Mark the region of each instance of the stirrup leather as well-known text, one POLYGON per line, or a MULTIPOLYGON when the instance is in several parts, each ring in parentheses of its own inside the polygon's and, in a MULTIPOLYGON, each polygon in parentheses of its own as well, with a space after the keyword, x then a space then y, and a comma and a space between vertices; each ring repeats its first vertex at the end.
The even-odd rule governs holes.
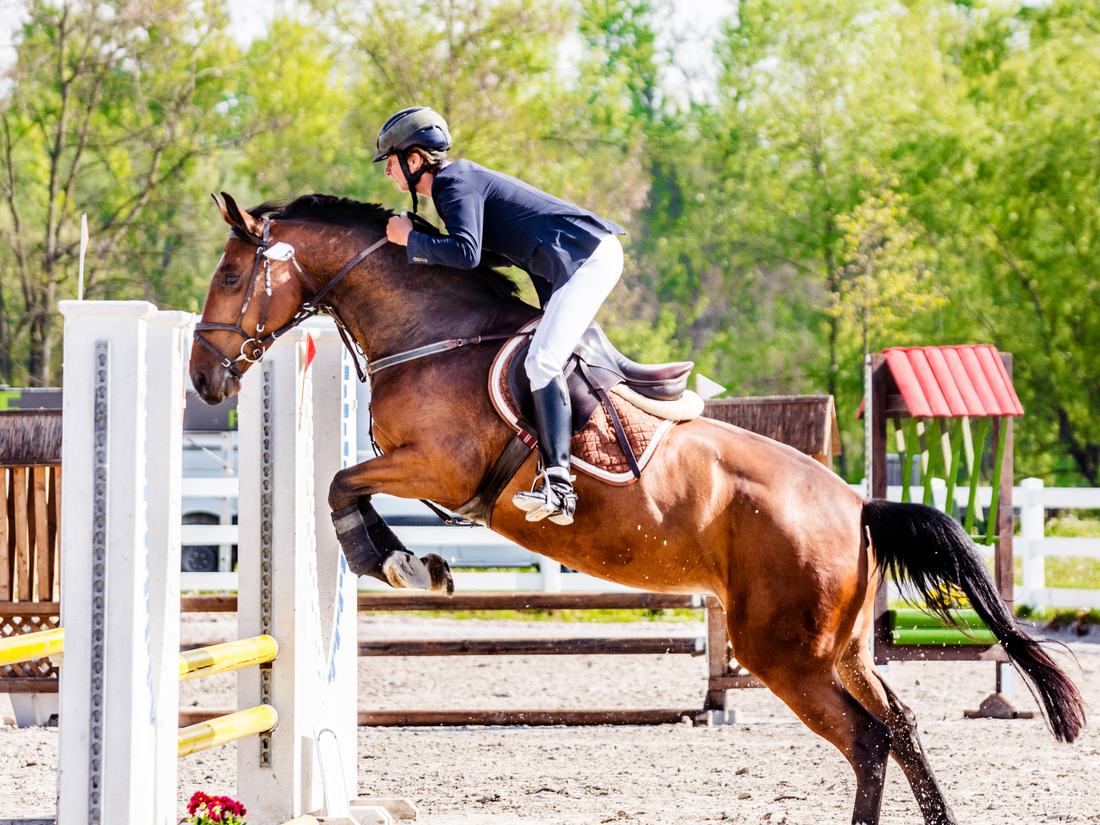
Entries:
POLYGON ((553 467, 547 470, 542 468, 537 475, 531 491, 520 491, 514 495, 513 502, 516 507, 526 512, 526 520, 536 522, 548 517, 551 522, 561 525, 568 525, 573 523, 577 498, 572 486, 572 481, 576 479, 564 469, 553 467))

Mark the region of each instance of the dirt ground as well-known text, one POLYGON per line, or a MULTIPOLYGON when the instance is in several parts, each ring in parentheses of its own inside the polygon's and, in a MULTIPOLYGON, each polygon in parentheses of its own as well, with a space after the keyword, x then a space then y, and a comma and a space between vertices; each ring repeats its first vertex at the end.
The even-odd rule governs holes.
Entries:
MULTIPOLYGON (((854 794, 853 774, 841 755, 806 728, 766 689, 731 693, 740 724, 698 728, 685 724, 652 727, 364 728, 359 729, 359 795, 409 797, 419 805, 424 825, 692 825, 696 823, 848 823, 854 794)), ((1060 822, 1100 822, 1100 726, 1095 718, 1075 745, 1058 745, 1040 720, 964 720, 963 710, 977 707, 994 686, 993 664, 893 663, 889 679, 918 717, 923 741, 959 822, 971 825, 1060 822)), ((700 706, 705 684, 704 659, 665 655, 360 659, 360 707, 384 709, 683 708, 700 706)), ((621 625, 456 621, 397 616, 361 616, 360 638, 546 637, 551 636, 702 635, 702 625, 641 623, 621 625)), ((0 818, 53 817, 57 729, 0 726, 0 818)), ((235 750, 230 744, 181 760, 180 807, 194 790, 235 795, 235 750)), ((1100 705, 1100 628, 1087 637, 1057 634, 1078 660, 1062 658, 1095 714, 1100 705)), ((184 684, 181 706, 235 708, 235 678, 225 676, 184 684)), ((890 766, 882 819, 884 825, 922 821, 898 767, 890 766)), ((188 616, 182 632, 185 642, 231 638, 236 634, 233 616, 188 616)), ((1021 684, 1017 704, 1022 711, 1037 706, 1021 684)), ((11 714, 6 697, 0 697, 0 713, 11 714)))

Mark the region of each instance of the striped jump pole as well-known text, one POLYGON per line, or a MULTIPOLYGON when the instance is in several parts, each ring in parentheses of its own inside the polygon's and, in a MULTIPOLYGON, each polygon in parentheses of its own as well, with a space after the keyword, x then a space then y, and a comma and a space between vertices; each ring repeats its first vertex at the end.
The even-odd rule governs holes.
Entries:
POLYGON ((278 722, 278 715, 273 706, 266 705, 259 706, 230 714, 180 729, 178 733, 178 757, 182 757, 223 744, 270 731, 278 722))
MULTIPOLYGON (((271 636, 261 636, 255 638, 213 645, 188 651, 179 655, 179 682, 188 681, 206 676, 271 662, 278 653, 278 644, 271 636)), ((64 653, 64 627, 0 640, 0 666, 64 653)))
POLYGON ((274 660, 278 653, 278 644, 272 636, 262 635, 254 638, 219 644, 184 652, 179 657, 179 682, 187 681, 219 673, 237 670, 256 665, 265 664, 274 660))

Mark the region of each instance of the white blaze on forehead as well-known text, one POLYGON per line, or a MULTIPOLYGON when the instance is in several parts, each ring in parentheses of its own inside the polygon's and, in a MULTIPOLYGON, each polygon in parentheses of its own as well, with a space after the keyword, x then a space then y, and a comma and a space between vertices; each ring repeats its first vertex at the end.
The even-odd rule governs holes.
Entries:
POLYGON ((219 260, 215 271, 217 271, 221 267, 225 260, 225 251, 223 251, 222 255, 219 260))

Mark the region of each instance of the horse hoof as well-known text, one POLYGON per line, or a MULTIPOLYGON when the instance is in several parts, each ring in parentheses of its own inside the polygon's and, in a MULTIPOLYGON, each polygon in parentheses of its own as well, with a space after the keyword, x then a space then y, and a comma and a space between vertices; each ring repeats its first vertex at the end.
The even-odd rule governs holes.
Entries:
POLYGON ((382 565, 382 571, 390 585, 396 588, 419 589, 430 589, 432 582, 432 576, 427 566, 419 559, 411 553, 403 551, 395 551, 386 557, 382 565))
POLYGON ((430 590, 452 596, 454 592, 454 584, 452 575, 447 561, 437 554, 429 554, 421 560, 426 564, 431 578, 430 590))

